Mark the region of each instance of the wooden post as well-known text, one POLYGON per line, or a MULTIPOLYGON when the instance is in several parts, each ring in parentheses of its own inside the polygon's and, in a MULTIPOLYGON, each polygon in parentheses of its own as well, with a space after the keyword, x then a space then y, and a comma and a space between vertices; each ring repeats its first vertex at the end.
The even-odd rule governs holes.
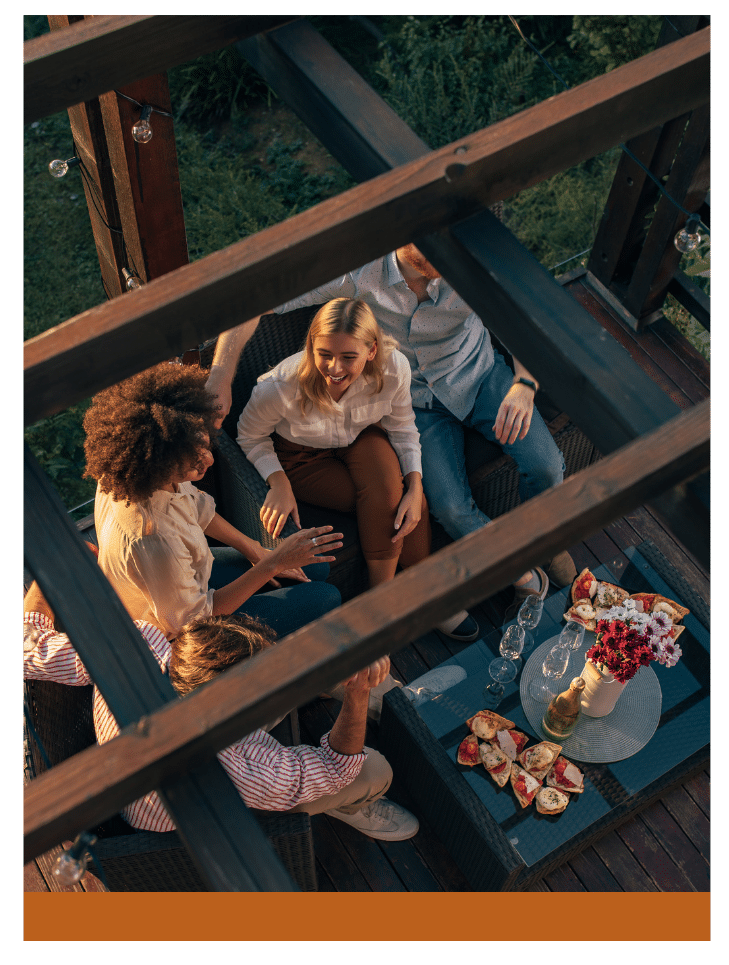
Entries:
MULTIPOLYGON (((188 263, 188 258, 172 118, 156 113, 151 114, 152 140, 140 145, 131 137, 131 127, 142 111, 128 97, 141 104, 148 104, 170 114, 171 106, 166 74, 158 74, 126 86, 119 94, 112 90, 92 100, 67 108, 75 145, 84 167, 84 187, 105 290, 109 299, 127 292, 124 270, 132 271, 143 283, 188 263)), ((79 20, 94 18, 77 16, 49 16, 50 30, 60 30, 79 20)))

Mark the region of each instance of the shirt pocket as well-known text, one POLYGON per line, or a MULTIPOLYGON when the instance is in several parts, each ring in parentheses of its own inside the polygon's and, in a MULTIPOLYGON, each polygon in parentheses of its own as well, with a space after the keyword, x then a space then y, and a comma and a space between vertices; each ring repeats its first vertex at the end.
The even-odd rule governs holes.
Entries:
POLYGON ((295 437, 296 441, 306 446, 317 448, 327 448, 331 446, 332 429, 328 420, 308 420, 304 422, 299 422, 291 426, 291 434, 295 437))
POLYGON ((389 401, 383 401, 375 400, 367 404, 351 408, 351 424, 353 429, 360 431, 370 425, 377 423, 385 416, 391 412, 391 405, 389 401))

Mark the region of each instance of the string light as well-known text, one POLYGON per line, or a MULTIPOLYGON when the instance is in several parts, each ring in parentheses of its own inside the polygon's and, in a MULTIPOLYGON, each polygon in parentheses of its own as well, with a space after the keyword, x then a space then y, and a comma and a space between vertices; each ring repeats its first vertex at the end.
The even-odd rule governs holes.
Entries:
POLYGON ((677 250, 684 253, 695 250, 701 242, 701 236, 698 231, 700 222, 698 218, 690 218, 686 223, 684 227, 679 230, 675 236, 674 240, 674 244, 677 250))
POLYGON ((138 278, 125 267, 121 269, 125 280, 127 290, 133 290, 141 288, 142 284, 138 278))
POLYGON ((132 126, 132 135, 135 141, 139 143, 147 143, 151 140, 153 133, 149 118, 152 112, 152 107, 146 104, 142 109, 141 115, 138 121, 132 126))
POLYGON ((62 851, 58 856, 51 872, 61 886, 72 886, 80 880, 86 870, 90 858, 89 849, 97 843, 97 837, 89 832, 82 832, 76 838, 68 851, 62 851))
POLYGON ((75 156, 66 160, 59 159, 55 159, 50 162, 48 166, 50 175, 57 179, 64 177, 70 168, 78 165, 82 162, 79 157, 75 156))

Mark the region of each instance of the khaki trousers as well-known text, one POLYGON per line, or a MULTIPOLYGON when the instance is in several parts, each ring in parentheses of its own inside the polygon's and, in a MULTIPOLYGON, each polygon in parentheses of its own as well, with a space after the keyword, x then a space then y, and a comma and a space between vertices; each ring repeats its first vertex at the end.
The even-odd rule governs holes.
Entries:
POLYGON ((393 773, 391 768, 384 756, 374 749, 364 747, 367 757, 357 778, 350 784, 335 794, 323 796, 311 802, 299 804, 290 809, 290 812, 302 812, 310 814, 317 814, 334 809, 338 809, 350 814, 355 813, 365 805, 374 802, 384 795, 391 784, 393 773))

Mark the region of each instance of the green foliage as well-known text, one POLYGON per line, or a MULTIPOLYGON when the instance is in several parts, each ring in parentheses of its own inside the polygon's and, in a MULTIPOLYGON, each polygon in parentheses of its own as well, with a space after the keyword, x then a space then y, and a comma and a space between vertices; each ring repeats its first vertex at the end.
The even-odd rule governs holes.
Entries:
POLYGON ((218 120, 237 118, 253 100, 270 96, 272 92, 266 83, 238 52, 235 46, 231 45, 171 69, 168 75, 171 99, 176 122, 184 119, 189 122, 208 125, 218 120))
MULTIPOLYGON (((86 466, 83 447, 84 439, 82 420, 90 401, 86 401, 48 418, 40 421, 26 430, 25 438, 39 463, 55 485, 68 508, 74 508, 94 496, 96 486, 95 481, 81 478, 86 466)), ((78 513, 79 518, 89 513, 89 506, 78 513)))
POLYGON ((663 18, 659 16, 599 15, 588 16, 574 15, 573 20, 573 29, 568 39, 571 47, 577 54, 589 57, 595 65, 598 73, 604 73, 633 60, 655 48, 663 18))

